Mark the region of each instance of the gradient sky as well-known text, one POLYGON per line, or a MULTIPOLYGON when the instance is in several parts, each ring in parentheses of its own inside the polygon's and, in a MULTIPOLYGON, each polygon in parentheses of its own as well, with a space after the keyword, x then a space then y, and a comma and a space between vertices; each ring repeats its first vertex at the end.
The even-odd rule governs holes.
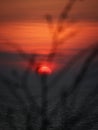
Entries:
MULTIPOLYGON (((17 44, 19 48, 21 48, 24 52, 29 53, 36 53, 40 54, 44 53, 48 53, 51 47, 52 39, 52 34, 49 29, 46 22, 45 17, 46 14, 51 14, 53 17, 53 27, 56 27, 57 20, 59 16, 63 9, 67 4, 69 0, 0 0, 0 63, 0 73, 6 76, 9 80, 9 78, 16 81, 14 82, 18 82, 17 79, 17 75, 19 75, 20 80, 22 75, 23 77, 24 66, 25 68, 24 62, 20 56, 13 52, 17 51, 15 47, 13 45, 17 44), (15 74, 13 71, 14 69, 16 73, 16 78, 15 76, 14 78, 15 74), (19 68, 15 69, 19 64, 19 68)), ((71 59, 72 58, 73 59, 74 52, 71 51, 67 51, 68 48, 77 49, 75 48, 80 48, 80 49, 88 47, 90 44, 94 44, 96 41, 98 44, 98 0, 77 0, 77 1, 73 7, 69 15, 69 19, 76 21, 75 23, 71 22, 64 22, 64 28, 67 31, 63 31, 61 35, 57 36, 60 38, 64 38, 63 43, 59 49, 59 51, 63 53, 65 55, 58 56, 53 62, 54 68, 52 69, 56 70, 60 68, 61 70, 62 66, 60 65, 69 65, 67 64, 71 59), (76 33, 73 38, 71 34, 72 33, 76 33)), ((50 104, 53 99, 54 103, 56 100, 60 96, 58 96, 61 91, 61 87, 64 87, 67 82, 66 86, 72 86, 77 75, 80 71, 84 59, 81 55, 81 57, 77 64, 73 65, 73 63, 71 70, 67 73, 69 74, 65 76, 65 70, 63 77, 62 77, 60 73, 59 73, 61 77, 59 79, 56 85, 50 90, 49 101, 50 104)), ((41 89, 39 80, 35 73, 30 73, 28 80, 28 88, 32 93, 32 95, 41 95, 41 89)), ((80 96, 83 97, 84 93, 88 91, 84 89, 87 87, 89 91, 90 86, 92 87, 97 79, 97 75, 96 78, 89 78, 84 80, 82 84, 83 90, 82 88, 83 95, 80 96)), ((90 75, 93 77, 93 72, 97 72, 97 63, 96 65, 94 61, 93 67, 91 63, 91 68, 88 69, 92 70, 87 74, 90 75)), ((53 86, 53 82, 51 83, 51 80, 54 77, 50 77, 49 81, 51 84, 49 86, 53 86)), ((7 95, 6 89, 2 92, 7 95)), ((5 88, 1 82, 0 86, 2 86, 5 88)), ((42 55, 43 58, 47 55, 42 55)), ((39 59, 36 58, 36 59, 39 63, 39 59)), ((78 52, 76 51, 75 51, 76 54, 78 52)), ((80 103, 80 100, 77 102, 80 103)), ((37 99, 35 100, 39 100, 41 99, 37 99)), ((21 90, 20 93, 22 94, 21 90)), ((79 98, 78 96, 77 101, 79 98)))
MULTIPOLYGON (((44 16, 47 14, 51 14, 53 16, 54 24, 53 22, 54 27, 55 27, 58 17, 64 7, 68 2, 70 0, 19 0, 2 0, 4 1, 0 1, 0 51, 15 51, 15 48, 12 47, 7 44, 7 41, 11 42, 12 44, 16 44, 26 52, 29 53, 33 51, 35 54, 35 52, 39 53, 46 53, 50 51, 52 40, 52 35, 49 30, 47 23, 44 16)), ((65 44, 62 45, 60 49, 61 50, 66 51, 63 49, 68 48, 84 48, 90 44, 92 44, 97 41, 98 41, 98 35, 97 37, 98 29, 98 10, 97 6, 98 4, 98 0, 80 0, 82 1, 77 0, 77 1, 73 7, 69 15, 69 19, 73 19, 77 22, 75 24, 71 23, 69 24, 73 25, 69 27, 68 28, 68 23, 65 22, 64 28, 66 28, 67 26, 67 29, 64 33, 65 40, 64 41, 65 44), (72 32, 77 32, 75 36, 70 38, 66 40, 66 39, 70 34, 72 32)))

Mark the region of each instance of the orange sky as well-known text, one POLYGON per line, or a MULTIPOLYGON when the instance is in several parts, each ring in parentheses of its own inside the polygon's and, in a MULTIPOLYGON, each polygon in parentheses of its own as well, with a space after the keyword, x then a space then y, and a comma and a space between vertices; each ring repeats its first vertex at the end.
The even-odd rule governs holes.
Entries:
MULTIPOLYGON (((0 2, 0 51, 15 51, 15 48, 12 47, 7 44, 7 40, 13 44, 17 44, 24 52, 29 53, 33 52, 40 53, 48 53, 51 47, 52 39, 52 35, 49 31, 49 29, 45 20, 44 15, 48 13, 52 15, 53 16, 54 24, 53 22, 54 27, 55 27, 57 19, 60 13, 64 7, 68 2, 68 0, 64 1, 65 0, 38 0, 34 1, 28 0, 8 0, 3 0, 5 1, 0 2)), ((98 31, 98 13, 97 15, 98 10, 97 6, 98 4, 98 0, 87 0, 79 1, 77 0, 77 1, 73 7, 72 11, 70 12, 69 19, 74 19, 77 21, 76 22, 73 26, 73 22, 69 28, 68 25, 65 21, 64 28, 67 28, 67 30, 63 32, 61 36, 64 34, 65 39, 63 44, 60 49, 64 51, 64 48, 83 48, 89 45, 89 44, 93 44, 94 42, 98 41, 98 35, 97 37, 98 31), (66 40, 66 39, 70 34, 72 32, 77 32, 75 36, 70 38, 66 40)))

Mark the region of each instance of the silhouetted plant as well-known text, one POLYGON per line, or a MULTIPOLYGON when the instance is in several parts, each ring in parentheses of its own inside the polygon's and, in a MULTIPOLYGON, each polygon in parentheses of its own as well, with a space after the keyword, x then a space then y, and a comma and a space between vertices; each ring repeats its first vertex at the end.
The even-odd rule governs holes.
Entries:
MULTIPOLYGON (((52 32, 52 46, 50 52, 48 56, 48 60, 50 61, 53 60, 53 59, 55 56, 57 50, 59 46, 61 46, 65 41, 66 40, 70 39, 77 34, 77 30, 73 30, 75 31, 69 33, 66 37, 66 35, 63 36, 63 33, 66 32, 66 29, 64 25, 63 25, 66 20, 68 19, 70 11, 71 11, 73 6, 77 0, 69 0, 68 4, 64 7, 63 11, 61 12, 58 18, 57 25, 55 29, 53 26, 53 19, 51 15, 49 14, 45 15, 45 17, 48 23, 50 31, 52 32), (62 35, 62 38, 60 39, 59 40, 59 35, 62 35)), ((74 20, 72 20, 70 21, 74 23, 74 20)), ((70 22, 69 20, 68 22, 70 22)))
MULTIPOLYGON (((28 61, 28 66, 25 71, 21 80, 21 87, 25 93, 25 95, 28 101, 29 105, 28 107, 26 103, 19 94, 17 94, 15 87, 16 85, 16 87, 19 85, 14 83, 14 81, 9 79, 5 76, 0 74, 0 81, 5 84, 13 95, 18 99, 20 104, 24 105, 24 107, 26 107, 27 116, 26 119, 26 129, 30 130, 32 129, 33 130, 34 129, 32 125, 34 122, 32 124, 32 118, 31 113, 32 115, 31 108, 31 107, 36 110, 37 113, 34 113, 38 116, 42 116, 42 122, 41 129, 39 130, 47 130, 48 125, 51 125, 51 121, 50 121, 53 117, 54 115, 55 117, 60 106, 61 108, 62 106, 62 111, 61 128, 62 130, 66 130, 64 129, 71 130, 76 124, 77 123, 81 121, 79 120, 86 120, 88 117, 90 112, 92 111, 98 100, 97 96, 96 96, 98 91, 97 86, 92 93, 92 94, 87 95, 87 99, 84 103, 84 104, 88 102, 88 105, 84 107, 84 105, 83 104, 79 112, 76 113, 76 115, 73 115, 69 116, 68 109, 66 104, 67 98, 74 94, 74 98, 72 100, 73 103, 75 99, 75 93, 79 85, 81 84, 92 61, 95 56, 98 55, 98 45, 96 45, 93 49, 91 45, 88 49, 86 49, 81 51, 74 57, 72 57, 72 60, 63 68, 62 69, 57 76, 55 76, 51 83, 47 85, 51 86, 51 85, 55 86, 57 81, 61 79, 63 75, 67 73, 73 65, 74 63, 75 65, 77 61, 87 53, 90 52, 89 56, 88 56, 84 62, 83 66, 82 66, 80 71, 74 80, 74 82, 70 89, 66 92, 65 91, 61 93, 61 98, 60 102, 56 104, 54 109, 50 114, 49 119, 47 116, 46 112, 47 102, 48 104, 47 100, 43 100, 42 109, 39 108, 34 100, 33 96, 28 87, 28 83, 27 82, 30 71, 35 62, 36 58, 36 55, 31 56, 28 61), (88 101, 89 97, 92 100, 88 101), (35 108, 34 107, 32 104, 35 104, 35 108), (91 98, 94 97, 93 99, 91 98)), ((48 61, 52 61, 56 54, 57 50, 65 41, 71 38, 76 35, 78 31, 76 30, 72 32, 71 31, 69 35, 63 35, 66 30, 66 29, 63 24, 64 24, 65 20, 67 20, 69 16, 70 11, 71 11, 73 6, 77 0, 69 0, 67 7, 66 5, 58 18, 57 24, 57 28, 55 29, 54 30, 53 23, 53 19, 51 15, 47 14, 45 17, 48 23, 50 31, 51 31, 53 38, 52 36, 52 40, 53 40, 51 49, 47 59, 48 61), (63 38, 59 39, 59 35, 61 35, 62 33, 62 37, 63 38)), ((12 129, 16 129, 12 120, 12 116, 13 112, 12 109, 8 108, 7 114, 7 118, 10 126, 12 129)), ((6 44, 16 48, 19 55, 25 59, 26 58, 23 51, 15 44, 7 40, 6 44)), ((48 94, 47 91, 44 91, 42 93, 42 97, 43 99, 46 98, 47 94, 48 94), (46 96, 43 95, 46 94, 46 96)), ((46 79, 42 84, 42 85, 46 85, 46 79)), ((92 123, 90 126, 87 126, 87 129, 90 127, 92 127, 92 123)), ((47 86, 43 86, 41 87, 46 87, 47 90, 48 90, 47 86)), ((58 129, 60 128, 56 128, 56 130, 58 129)))
POLYGON ((25 52, 19 47, 21 46, 18 46, 18 44, 14 42, 9 40, 8 38, 1 36, 0 35, 0 39, 1 39, 5 42, 2 44, 7 45, 15 49, 21 58, 22 57, 24 59, 26 59, 25 54, 24 56, 25 52))
POLYGON ((96 44, 97 45, 97 43, 94 44, 90 46, 87 48, 86 49, 83 49, 81 50, 80 48, 79 52, 75 56, 72 56, 71 60, 68 62, 69 63, 64 66, 54 78, 51 82, 51 83, 49 83, 49 86, 53 85, 54 86, 55 85, 58 78, 59 80, 62 79, 63 76, 66 75, 70 70, 72 68, 72 66, 74 66, 79 61, 79 59, 81 59, 81 57, 85 56, 87 53, 92 50, 93 51, 93 48, 97 48, 96 44), (96 46, 96 47, 95 46, 96 46))

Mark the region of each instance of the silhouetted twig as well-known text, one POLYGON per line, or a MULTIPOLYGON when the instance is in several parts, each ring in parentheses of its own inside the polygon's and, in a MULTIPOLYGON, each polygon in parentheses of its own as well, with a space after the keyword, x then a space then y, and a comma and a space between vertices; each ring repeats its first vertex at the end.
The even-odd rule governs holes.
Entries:
POLYGON ((20 47, 19 45, 18 47, 18 44, 14 42, 13 42, 6 38, 2 36, 1 39, 2 39, 6 42, 2 43, 5 44, 16 49, 16 50, 20 56, 21 57, 25 59, 26 59, 25 54, 24 56, 24 52, 20 47))
POLYGON ((5 76, 0 74, 0 81, 5 85, 7 85, 5 86, 9 89, 7 90, 10 90, 11 94, 17 99, 18 99, 18 101, 20 104, 21 105, 25 107, 26 107, 26 105, 24 101, 20 95, 18 94, 16 90, 17 90, 18 84, 17 84, 12 80, 5 76))
MULTIPOLYGON (((69 0, 68 4, 65 6, 63 10, 60 14, 58 18, 57 27, 55 30, 56 31, 52 31, 54 30, 52 25, 53 21, 52 23, 53 19, 52 16, 48 14, 49 15, 45 15, 45 17, 48 23, 49 27, 49 28, 53 34, 52 35, 52 42, 53 40, 52 45, 50 52, 48 56, 48 61, 54 60, 53 59, 56 54, 58 46, 59 46, 65 41, 66 37, 65 35, 62 39, 58 39, 58 36, 61 34, 65 27, 63 25, 64 21, 67 20, 69 14, 72 9, 73 6, 77 0, 69 0)), ((73 36, 75 36, 74 33, 75 35, 75 31, 73 34, 72 32, 70 36, 70 33, 67 39, 69 39, 73 36)))
MULTIPOLYGON (((89 66, 94 58, 94 56, 95 58, 97 54, 98 56, 98 45, 96 45, 93 49, 92 47, 90 51, 92 52, 90 54, 85 61, 79 73, 75 79, 73 84, 72 87, 71 92, 70 90, 69 95, 75 92, 79 85, 80 83, 81 85, 81 83, 85 77, 87 71, 89 67, 89 66)), ((75 99, 76 94, 73 99, 74 101, 75 99)), ((72 102, 73 102, 73 101, 72 100, 72 102)))
MULTIPOLYGON (((88 52, 94 48, 98 48, 96 47, 95 47, 97 43, 96 43, 92 45, 87 48, 82 50, 83 49, 79 50, 79 52, 74 56, 72 56, 72 57, 68 63, 68 64, 65 65, 53 79, 51 82, 50 84, 49 82, 49 86, 56 86, 56 81, 58 81, 58 78, 59 80, 63 78, 62 77, 68 73, 72 67, 73 66, 76 64, 79 59, 81 59, 81 57, 86 56, 84 55, 88 53, 86 52, 88 52)), ((66 57, 65 56, 65 58, 66 58, 66 57)))
MULTIPOLYGON (((28 100, 28 101, 30 104, 33 102, 36 104, 34 100, 34 97, 32 95, 31 91, 30 92, 28 87, 28 82, 27 81, 28 81, 28 77, 30 72, 33 66, 35 61, 35 56, 33 57, 31 56, 30 60, 29 60, 28 66, 25 71, 21 81, 21 86, 25 93, 25 94, 28 100)), ((37 108, 38 110, 39 108, 37 108)), ((37 106, 37 105, 36 105, 37 106)))

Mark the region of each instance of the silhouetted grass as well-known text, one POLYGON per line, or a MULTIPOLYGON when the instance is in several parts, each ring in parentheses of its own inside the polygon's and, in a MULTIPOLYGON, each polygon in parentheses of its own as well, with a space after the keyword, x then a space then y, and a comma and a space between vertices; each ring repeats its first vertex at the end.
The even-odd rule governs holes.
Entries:
MULTIPOLYGON (((26 97, 28 101, 29 106, 28 107, 26 103, 22 98, 17 92, 15 88, 16 87, 17 89, 18 85, 14 81, 5 76, 1 74, 0 75, 0 80, 10 91, 13 96, 17 99, 18 99, 20 105, 22 105, 27 108, 26 109, 27 114, 26 115, 26 130, 32 130, 34 129, 33 124, 34 126, 35 121, 32 122, 32 115, 35 114, 37 116, 42 116, 42 122, 40 130, 46 130, 48 129, 48 125, 51 125, 51 119, 56 115, 60 108, 62 112, 60 113, 62 113, 59 118, 62 118, 60 124, 61 122, 61 130, 69 130, 74 129, 74 128, 78 122, 79 123, 84 120, 89 120, 89 115, 96 106, 96 102, 98 102, 97 94, 98 92, 98 87, 97 85, 93 92, 88 95, 87 95, 86 99, 79 112, 76 113, 72 115, 69 113, 67 113, 71 111, 69 110, 68 110, 66 102, 71 95, 73 94, 74 96, 72 100, 73 103, 76 98, 76 95, 77 89, 84 79, 88 69, 93 60, 96 55, 98 55, 98 44, 96 43, 95 47, 91 46, 89 48, 79 52, 75 57, 72 57, 72 60, 63 68, 62 69, 56 77, 55 75, 55 77, 50 84, 46 85, 46 80, 42 82, 42 106, 43 107, 39 108, 34 100, 34 97, 32 96, 32 92, 29 90, 27 81, 28 81, 29 74, 33 65, 34 65, 36 59, 36 55, 30 57, 28 62, 28 66, 25 71, 21 80, 21 85, 18 87, 21 87, 24 92, 26 97), (76 64, 79 59, 87 54, 89 51, 90 53, 88 57, 87 57, 82 66, 81 69, 78 74, 74 80, 74 82, 69 90, 65 92, 61 91, 60 100, 60 102, 56 104, 54 109, 53 110, 50 114, 49 119, 47 115, 47 110, 48 100, 47 102, 48 89, 47 87, 53 85, 51 86, 55 86, 58 80, 62 79, 62 75, 63 77, 71 68, 74 64, 76 64), (34 110, 33 114, 32 111, 32 110, 34 110), (84 105, 87 104, 86 106, 84 105)), ((77 0, 70 0, 67 5, 68 6, 65 6, 58 19, 57 28, 56 27, 56 32, 53 32, 53 41, 51 50, 47 60, 50 61, 55 57, 57 50, 66 39, 69 39, 76 35, 77 34, 76 30, 75 32, 71 32, 68 37, 65 37, 65 35, 62 39, 58 40, 58 35, 64 30, 63 23, 68 17, 70 12, 71 11, 73 6, 77 0)), ((8 108, 7 115, 7 120, 10 126, 10 128, 16 130, 16 128, 12 119, 13 112, 12 108, 8 108)), ((18 50, 17 51, 21 57, 25 58, 23 51, 15 44, 12 43, 8 41, 7 40, 7 44, 16 48, 18 50)), ((51 26, 50 29, 52 29, 52 19, 51 15, 47 15, 46 18, 50 25, 51 26)), ((92 122, 95 122, 96 119, 94 120, 86 126, 85 125, 86 130, 94 126, 93 125, 92 122)), ((74 104, 70 104, 73 105, 70 107, 73 107, 74 104)), ((59 129, 58 127, 56 130, 59 129)))
POLYGON ((2 44, 7 45, 14 48, 15 50, 16 48, 17 53, 18 51, 19 56, 23 58, 23 59, 27 59, 26 58, 24 54, 26 53, 20 48, 21 47, 17 45, 19 44, 13 42, 5 37, 1 36, 0 35, 1 39, 3 39, 5 42, 2 44))
MULTIPOLYGON (((85 56, 85 54, 89 51, 90 47, 89 48, 78 51, 80 52, 74 56, 73 55, 71 59, 68 63, 68 64, 65 65, 59 72, 52 80, 50 84, 49 82, 49 86, 52 86, 50 85, 55 86, 56 84, 57 79, 60 79, 58 80, 62 79, 62 77, 68 73, 72 67, 73 66, 74 66, 81 57, 85 56)), ((66 58, 66 57, 65 56, 65 58, 66 58)))
POLYGON ((0 75, 0 80, 8 89, 8 91, 9 89, 11 93, 17 100, 18 98, 19 103, 24 106, 25 105, 24 102, 21 97, 16 91, 16 89, 20 86, 12 80, 5 76, 1 74, 0 75))
MULTIPOLYGON (((48 56, 48 60, 47 58, 48 61, 52 61, 55 56, 57 52, 58 47, 62 45, 60 44, 63 44, 65 41, 66 40, 70 39, 77 34, 76 31, 76 29, 74 32, 70 32, 70 33, 66 38, 66 35, 64 35, 62 39, 58 39, 59 35, 60 35, 65 32, 66 32, 65 27, 63 24, 65 21, 66 20, 68 19, 70 11, 72 10, 73 6, 77 0, 69 0, 68 4, 66 5, 60 14, 57 21, 57 26, 54 30, 53 24, 53 20, 52 16, 48 14, 46 15, 45 16, 46 19, 48 23, 49 29, 51 31, 52 35, 52 46, 50 52, 48 56)), ((72 23, 74 23, 74 20, 71 20, 72 23)))
MULTIPOLYGON (((73 94, 74 94, 74 98, 73 96, 71 103, 72 101, 73 105, 70 106, 72 110, 74 104, 75 99, 76 101, 76 96, 78 92, 77 91, 77 87, 79 90, 79 85, 83 82, 83 78, 84 79, 88 69, 93 60, 96 56, 97 54, 98 56, 98 45, 97 43, 94 45, 89 47, 89 48, 85 53, 91 52, 90 53, 84 62, 82 67, 81 68, 81 69, 74 81, 74 82, 71 87, 72 88, 67 91, 67 93, 66 91, 64 97, 63 95, 64 91, 62 94, 62 97, 60 101, 62 103, 58 103, 55 105, 55 109, 52 111, 51 116, 52 119, 55 115, 56 116, 58 110, 61 105, 59 104, 63 104, 65 105, 61 107, 64 107, 65 114, 62 122, 63 123, 62 126, 62 130, 65 130, 65 128, 69 130, 71 130, 76 124, 77 123, 78 123, 83 120, 87 120, 85 119, 88 118, 89 114, 94 108, 97 104, 96 103, 98 100, 97 96, 98 92, 98 86, 96 83, 96 88, 94 88, 94 90, 88 95, 87 96, 85 101, 80 109, 80 111, 75 114, 77 115, 70 115, 70 109, 67 105, 66 107, 66 100, 68 100, 68 96, 69 97, 73 94)), ((66 73, 66 70, 63 68, 61 73, 59 73, 59 77, 56 77, 55 80, 58 81, 61 77, 62 79, 62 75, 66 73)), ((81 55, 77 55, 75 62, 74 60, 75 64, 78 59, 77 58, 79 58, 83 56, 83 52, 80 52, 82 53, 78 53, 81 55)), ((69 63, 69 66, 66 67, 70 67, 71 67, 73 64, 70 65, 69 63)), ((66 81, 65 83, 65 88, 66 86, 66 81)), ((97 119, 98 118, 94 119, 97 120, 97 119)), ((69 68, 68 71, 70 70, 69 68)), ((90 125, 89 128, 91 127, 90 125)), ((55 87, 55 84, 54 85, 55 87)))
POLYGON ((80 84, 78 83, 82 83, 81 82, 84 78, 88 68, 89 68, 89 66, 94 58, 94 56, 95 58, 97 54, 98 56, 98 46, 96 46, 98 45, 94 46, 94 48, 91 48, 90 52, 91 50, 90 54, 84 62, 83 66, 80 71, 75 80, 73 84, 73 90, 72 91, 76 89, 76 87, 80 84))

